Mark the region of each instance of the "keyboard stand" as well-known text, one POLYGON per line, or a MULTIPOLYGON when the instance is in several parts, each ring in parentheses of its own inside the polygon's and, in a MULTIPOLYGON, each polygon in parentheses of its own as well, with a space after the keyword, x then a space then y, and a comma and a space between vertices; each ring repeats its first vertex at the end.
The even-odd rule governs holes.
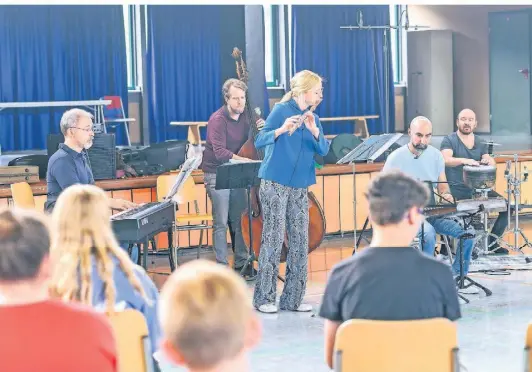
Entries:
POLYGON ((141 241, 131 240, 120 240, 119 243, 122 244, 129 244, 128 251, 129 256, 131 257, 132 249, 135 244, 139 249, 139 255, 136 264, 141 265, 147 271, 147 263, 149 243, 151 240, 153 249, 154 253, 156 250, 155 236, 160 233, 164 232, 168 232, 168 248, 169 260, 171 272, 175 271, 175 256, 173 246, 173 231, 174 227, 172 223, 171 226, 163 226, 159 229, 151 234, 147 236, 141 241), (142 246, 142 251, 141 248, 141 244, 142 246))

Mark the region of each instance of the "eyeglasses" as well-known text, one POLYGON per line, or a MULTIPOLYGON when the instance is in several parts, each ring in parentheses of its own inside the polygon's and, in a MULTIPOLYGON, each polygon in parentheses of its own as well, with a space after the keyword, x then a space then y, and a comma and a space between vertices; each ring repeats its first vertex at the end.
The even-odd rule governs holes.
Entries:
POLYGON ((93 132, 93 128, 92 127, 90 128, 82 128, 74 126, 68 128, 77 129, 90 133, 88 132, 93 132))

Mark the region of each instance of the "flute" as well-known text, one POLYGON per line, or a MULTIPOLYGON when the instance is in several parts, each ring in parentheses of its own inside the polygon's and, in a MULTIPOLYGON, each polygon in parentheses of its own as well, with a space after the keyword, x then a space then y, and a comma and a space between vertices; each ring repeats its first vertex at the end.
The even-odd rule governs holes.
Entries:
POLYGON ((301 126, 306 118, 306 115, 304 114, 302 115, 301 115, 297 123, 292 126, 288 132, 290 136, 301 126))

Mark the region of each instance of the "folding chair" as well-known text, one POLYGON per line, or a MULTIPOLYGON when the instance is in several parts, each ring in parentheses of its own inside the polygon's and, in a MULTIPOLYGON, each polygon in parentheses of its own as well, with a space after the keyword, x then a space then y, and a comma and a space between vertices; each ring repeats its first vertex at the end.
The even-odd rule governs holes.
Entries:
MULTIPOLYGON (((197 250, 197 258, 200 259, 200 252, 203 245, 203 231, 207 229, 212 229, 212 224, 208 226, 207 222, 212 222, 213 218, 212 213, 207 213, 203 214, 199 212, 199 208, 197 199, 195 182, 193 178, 189 177, 185 182, 179 194, 181 201, 185 206, 188 204, 193 203, 194 212, 183 214, 182 213, 176 214, 176 220, 175 229, 177 237, 177 244, 175 245, 175 252, 174 256, 176 261, 176 266, 178 265, 177 258, 177 250, 179 250, 179 231, 189 231, 189 242, 190 240, 190 231, 195 230, 200 230, 200 235, 199 244, 197 250)), ((157 178, 157 196, 159 201, 162 201, 175 181, 177 174, 172 174, 168 175, 162 175, 157 178)))

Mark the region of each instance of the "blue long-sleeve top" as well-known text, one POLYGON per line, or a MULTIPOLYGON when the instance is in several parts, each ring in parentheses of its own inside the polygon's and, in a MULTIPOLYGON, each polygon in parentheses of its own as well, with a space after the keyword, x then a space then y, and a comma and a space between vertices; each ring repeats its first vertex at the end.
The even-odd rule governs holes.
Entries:
POLYGON ((267 119, 263 128, 255 138, 255 145, 257 149, 265 147, 264 156, 259 172, 259 178, 269 180, 287 186, 295 188, 305 188, 316 183, 314 156, 316 153, 324 157, 329 152, 329 142, 325 139, 322 126, 317 115, 313 113, 316 124, 320 130, 317 140, 303 123, 291 136, 286 132, 275 138, 275 130, 281 127, 287 118, 296 115, 302 115, 306 110, 301 110, 295 101, 292 99, 286 102, 276 104, 267 119))
MULTIPOLYGON (((113 256, 113 279, 115 286, 116 297, 115 304, 116 308, 134 309, 142 313, 146 320, 153 353, 158 350, 161 335, 161 331, 157 313, 159 296, 156 286, 142 267, 135 265, 134 272, 150 301, 150 303, 138 292, 134 288, 121 268, 117 259, 113 256)), ((105 295, 103 281, 99 274, 95 260, 93 258, 92 263, 92 280, 93 286, 92 303, 94 307, 102 308, 105 303, 105 295)))

